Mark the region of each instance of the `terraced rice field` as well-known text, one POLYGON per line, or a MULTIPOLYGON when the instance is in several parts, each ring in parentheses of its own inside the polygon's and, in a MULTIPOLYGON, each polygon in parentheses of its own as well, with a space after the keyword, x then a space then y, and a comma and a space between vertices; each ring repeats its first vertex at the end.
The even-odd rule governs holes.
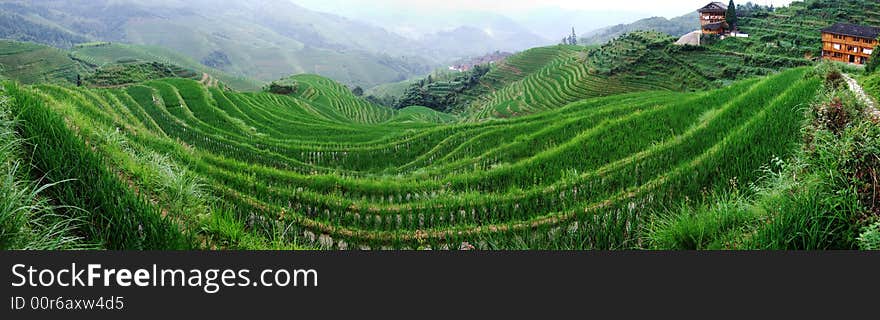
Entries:
POLYGON ((193 226, 180 232, 212 237, 242 233, 324 249, 383 248, 609 248, 640 248, 644 220, 652 210, 688 199, 697 199, 730 187, 732 180, 744 184, 756 180, 763 165, 792 151, 798 143, 806 105, 815 95, 820 80, 805 77, 806 69, 796 69, 766 78, 739 82, 719 90, 696 93, 649 91, 582 100, 566 88, 590 85, 579 80, 577 68, 554 83, 526 82, 543 88, 545 107, 530 115, 476 122, 464 121, 423 108, 395 111, 361 101, 330 80, 314 77, 299 78, 305 89, 292 96, 222 91, 187 79, 165 79, 119 89, 81 89, 45 85, 29 87, 7 86, 7 91, 15 97, 25 121, 44 124, 53 129, 22 130, 36 151, 66 136, 65 148, 30 153, 36 169, 50 180, 80 179, 76 164, 49 160, 92 148, 109 169, 93 175, 120 179, 91 193, 53 195, 59 199, 80 199, 76 204, 92 211, 93 225, 113 229, 135 229, 128 238, 101 237, 109 247, 152 247, 178 235, 161 231, 198 213, 179 212, 150 188, 151 175, 142 169, 146 155, 159 155, 197 176, 213 198, 203 215, 226 217, 226 231, 193 226), (116 199, 140 203, 122 207, 116 199), (124 222, 106 218, 122 215, 124 222))
POLYGON ((40 83, 59 83, 67 81, 75 81, 77 74, 86 72, 86 68, 68 57, 67 53, 59 49, 36 44, 4 40, 0 40, 0 77, 15 79, 25 84, 40 83))
MULTIPOLYGON (((556 109, 560 106, 586 99, 634 92, 663 90, 676 91, 692 91, 723 86, 714 80, 726 77, 723 73, 743 73, 743 78, 753 75, 771 74, 775 70, 766 68, 750 68, 746 71, 730 71, 727 64, 750 65, 743 58, 732 54, 703 50, 682 52, 681 48, 672 44, 673 38, 659 32, 635 32, 600 47, 590 48, 563 45, 533 49, 512 56, 494 68, 481 81, 484 85, 465 93, 469 120, 513 117, 556 109)), ((730 79, 738 78, 733 74, 730 79)))

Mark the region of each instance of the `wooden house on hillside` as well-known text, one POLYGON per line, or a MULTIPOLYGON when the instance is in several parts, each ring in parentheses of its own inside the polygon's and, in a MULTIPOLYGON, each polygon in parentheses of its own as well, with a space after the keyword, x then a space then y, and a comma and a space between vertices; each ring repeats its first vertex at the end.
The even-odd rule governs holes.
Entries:
POLYGON ((880 28, 869 26, 865 26, 842 23, 838 23, 830 27, 821 30, 823 46, 822 55, 823 59, 828 60, 860 65, 865 65, 873 52, 874 48, 878 45, 877 39, 880 34, 880 28))
POLYGON ((701 29, 703 34, 718 34, 723 35, 729 33, 730 27, 726 20, 726 14, 728 7, 726 4, 719 2, 712 2, 700 9, 698 11, 700 15, 701 29))

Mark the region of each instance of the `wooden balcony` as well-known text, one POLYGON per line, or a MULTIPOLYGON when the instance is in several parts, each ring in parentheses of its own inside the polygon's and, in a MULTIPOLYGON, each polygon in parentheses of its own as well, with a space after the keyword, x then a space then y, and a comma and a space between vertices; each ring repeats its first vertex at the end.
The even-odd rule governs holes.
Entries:
POLYGON ((839 43, 829 42, 823 42, 823 51, 842 53, 842 54, 859 56, 860 57, 870 57, 873 52, 874 47, 869 47, 854 45, 847 45, 839 43))
POLYGON ((841 44, 846 45, 858 46, 862 47, 873 48, 878 45, 878 41, 875 39, 867 39, 848 36, 843 36, 835 35, 827 33, 822 33, 822 41, 826 43, 832 42, 841 44))

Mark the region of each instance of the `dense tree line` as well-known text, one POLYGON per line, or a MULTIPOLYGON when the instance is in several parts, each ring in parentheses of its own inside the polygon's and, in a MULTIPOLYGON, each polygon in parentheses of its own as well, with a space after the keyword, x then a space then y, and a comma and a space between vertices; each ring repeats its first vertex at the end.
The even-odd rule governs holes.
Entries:
POLYGON ((463 93, 479 84, 482 77, 491 70, 489 65, 477 65, 472 69, 464 73, 450 81, 436 82, 430 76, 411 85, 396 102, 394 107, 399 109, 411 106, 424 106, 442 112, 449 112, 455 104, 459 102, 463 93))
POLYGON ((294 82, 279 83, 280 82, 272 82, 264 87, 263 91, 275 94, 288 95, 297 92, 298 88, 298 83, 294 82))
POLYGON ((772 5, 762 5, 754 3, 750 1, 743 4, 736 5, 736 9, 735 9, 737 17, 749 17, 753 16, 757 14, 766 14, 775 11, 775 7, 772 5))

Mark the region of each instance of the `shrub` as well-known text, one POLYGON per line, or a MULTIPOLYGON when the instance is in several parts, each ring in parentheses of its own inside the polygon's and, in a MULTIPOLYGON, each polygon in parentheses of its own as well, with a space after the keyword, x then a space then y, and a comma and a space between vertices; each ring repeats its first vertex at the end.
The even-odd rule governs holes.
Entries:
POLYGON ((880 222, 877 222, 863 229, 862 233, 858 239, 860 249, 865 250, 880 250, 880 222))
POLYGON ((876 71, 878 66, 880 66, 880 46, 874 48, 873 52, 866 66, 865 70, 867 74, 871 74, 875 72, 876 71))
POLYGON ((829 130, 838 136, 845 128, 850 120, 850 116, 843 103, 840 98, 835 97, 833 100, 828 103, 817 108, 817 121, 819 125, 829 130))
POLYGON ((844 83, 844 79, 842 74, 840 70, 836 69, 831 69, 825 76, 825 85, 833 89, 839 89, 844 83))
POLYGON ((289 83, 284 83, 284 84, 276 82, 272 82, 263 90, 275 94, 284 95, 288 95, 297 92, 298 86, 297 82, 289 83))

